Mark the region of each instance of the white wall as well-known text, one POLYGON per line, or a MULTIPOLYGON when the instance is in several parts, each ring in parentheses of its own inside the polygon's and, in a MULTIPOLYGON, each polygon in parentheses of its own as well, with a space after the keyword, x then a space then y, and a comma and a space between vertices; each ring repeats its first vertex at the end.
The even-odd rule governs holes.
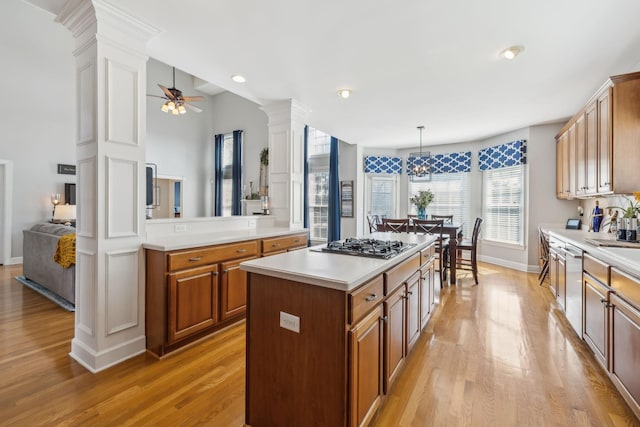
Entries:
POLYGON ((3 1, 3 13, 7 17, 0 28, 0 56, 2 60, 0 83, 0 92, 11 105, 6 105, 0 117, 0 127, 2 134, 0 141, 0 159, 13 161, 12 239, 11 254, 19 263, 22 255, 22 230, 27 229, 36 223, 48 220, 51 216, 50 194, 56 192, 64 194, 64 182, 76 182, 76 176, 57 174, 57 163, 75 164, 75 70, 73 54, 74 44, 71 33, 60 24, 53 22, 53 16, 42 10, 19 0, 3 1))
POLYGON ((340 141, 339 144, 339 175, 340 181, 353 181, 353 194, 354 202, 353 209, 354 215, 352 218, 346 217, 341 217, 341 238, 356 237, 358 234, 358 222, 362 222, 362 215, 358 216, 359 207, 362 203, 363 197, 358 193, 358 189, 356 185, 358 177, 356 164, 358 160, 357 151, 357 146, 340 141))

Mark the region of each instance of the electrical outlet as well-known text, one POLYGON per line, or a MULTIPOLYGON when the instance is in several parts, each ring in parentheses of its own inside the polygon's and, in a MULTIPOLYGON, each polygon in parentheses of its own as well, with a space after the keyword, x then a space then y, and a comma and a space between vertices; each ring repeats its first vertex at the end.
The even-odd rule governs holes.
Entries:
POLYGON ((257 222, 255 219, 249 219, 248 222, 248 227, 251 228, 256 228, 257 222))
POLYGON ((300 334, 300 318, 291 314, 280 311, 280 327, 300 334))
POLYGON ((186 232, 187 230, 187 225, 185 224, 175 224, 174 227, 174 232, 186 232))

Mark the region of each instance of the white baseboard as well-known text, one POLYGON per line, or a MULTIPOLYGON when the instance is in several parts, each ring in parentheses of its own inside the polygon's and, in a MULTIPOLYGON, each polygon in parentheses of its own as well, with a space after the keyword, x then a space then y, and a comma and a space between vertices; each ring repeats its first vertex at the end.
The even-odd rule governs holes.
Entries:
POLYGON ((23 263, 23 257, 12 257, 11 259, 10 257, 6 265, 10 265, 21 264, 23 263))
POLYGON ((485 256, 478 256, 479 261, 504 267, 524 272, 535 272, 535 273, 539 272, 539 267, 526 264, 509 261, 504 259, 485 256))
POLYGON ((145 352, 146 350, 146 337, 142 336, 108 349, 97 352, 76 338, 71 341, 71 351, 69 355, 88 370, 95 374, 108 368, 145 352))

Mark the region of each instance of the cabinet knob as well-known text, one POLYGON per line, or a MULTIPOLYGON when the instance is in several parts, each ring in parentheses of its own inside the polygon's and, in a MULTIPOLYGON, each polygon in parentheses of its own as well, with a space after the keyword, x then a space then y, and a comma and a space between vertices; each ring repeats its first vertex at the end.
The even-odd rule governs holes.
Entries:
POLYGON ((606 303, 607 301, 607 299, 600 299, 601 304, 602 303, 606 303))
POLYGON ((239 249, 235 251, 238 253, 243 253, 247 251, 247 249, 239 249))
POLYGON ((387 322, 388 318, 387 316, 384 316, 380 319, 384 322, 387 322))
POLYGON ((301 240, 297 239, 293 242, 295 243, 299 243, 300 241, 301 240))
POLYGON ((201 260, 201 257, 199 256, 197 257, 193 257, 188 259, 189 262, 196 262, 201 260))
POLYGON ((378 298, 376 294, 372 294, 368 296, 364 299, 368 302, 373 301, 378 298))
POLYGON ((223 272, 224 274, 228 273, 229 270, 228 269, 224 269, 223 272))
POLYGON ((213 271, 213 276, 217 276, 219 274, 216 270, 214 273, 213 271))

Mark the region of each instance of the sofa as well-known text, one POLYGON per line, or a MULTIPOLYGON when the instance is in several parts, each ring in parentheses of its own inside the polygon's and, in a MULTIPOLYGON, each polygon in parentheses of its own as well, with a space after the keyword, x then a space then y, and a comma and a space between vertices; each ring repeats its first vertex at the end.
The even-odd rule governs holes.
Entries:
POLYGON ((28 230, 23 230, 23 275, 28 279, 37 283, 70 302, 75 304, 75 263, 66 269, 53 260, 61 236, 76 232, 75 228, 59 224, 44 223, 35 225, 28 230))

